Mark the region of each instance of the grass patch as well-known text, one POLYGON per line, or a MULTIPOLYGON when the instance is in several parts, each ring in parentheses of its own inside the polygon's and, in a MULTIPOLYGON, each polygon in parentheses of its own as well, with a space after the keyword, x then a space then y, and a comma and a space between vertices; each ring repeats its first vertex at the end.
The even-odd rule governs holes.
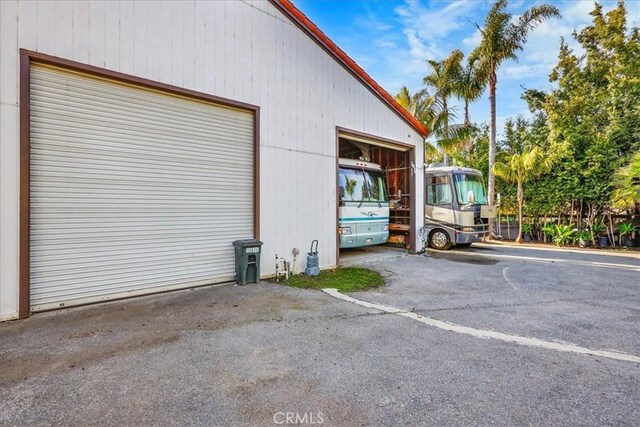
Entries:
POLYGON ((302 275, 290 276, 288 280, 281 282, 282 284, 297 288, 312 289, 336 288, 339 292, 353 292, 381 286, 384 284, 384 278, 377 272, 363 268, 351 267, 340 267, 333 270, 329 270, 321 271, 318 276, 308 276, 302 275))

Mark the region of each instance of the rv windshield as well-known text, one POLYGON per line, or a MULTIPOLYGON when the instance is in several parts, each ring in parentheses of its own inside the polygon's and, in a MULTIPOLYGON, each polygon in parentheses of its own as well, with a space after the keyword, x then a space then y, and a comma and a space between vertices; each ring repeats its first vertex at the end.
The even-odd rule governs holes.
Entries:
POLYGON ((454 174, 454 182, 459 204, 463 205, 471 203, 480 204, 487 204, 487 199, 483 180, 481 176, 469 174, 454 174), (474 200, 470 200, 470 192, 473 193, 474 200))
POLYGON ((352 201, 359 202, 363 201, 384 202, 388 201, 386 193, 386 189, 384 176, 382 172, 359 169, 352 169, 340 167, 339 172, 339 186, 344 188, 344 195, 342 198, 343 201, 352 201))

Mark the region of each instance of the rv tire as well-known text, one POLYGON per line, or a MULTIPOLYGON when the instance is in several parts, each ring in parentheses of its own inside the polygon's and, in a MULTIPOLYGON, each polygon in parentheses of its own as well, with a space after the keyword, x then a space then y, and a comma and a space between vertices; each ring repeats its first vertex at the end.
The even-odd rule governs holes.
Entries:
POLYGON ((451 240, 448 233, 443 229, 438 228, 431 231, 429 235, 429 246, 434 249, 439 250, 449 250, 452 245, 451 240))

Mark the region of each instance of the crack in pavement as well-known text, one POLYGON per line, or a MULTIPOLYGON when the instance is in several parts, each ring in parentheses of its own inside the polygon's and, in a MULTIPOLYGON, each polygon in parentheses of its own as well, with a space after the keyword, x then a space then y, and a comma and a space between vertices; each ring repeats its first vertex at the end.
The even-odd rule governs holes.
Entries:
MULTIPOLYGON (((231 325, 227 325, 216 328, 215 330, 229 329, 247 326, 262 323, 282 323, 286 324, 303 323, 309 321, 338 320, 346 320, 355 319, 363 317, 376 316, 383 316, 389 314, 385 312, 367 312, 369 313, 352 314, 354 315, 346 314, 339 314, 327 316, 313 316, 287 319, 280 317, 261 319, 255 319, 251 321, 231 325)), ((182 329, 184 331, 211 331, 212 329, 205 327, 195 327, 182 329)))

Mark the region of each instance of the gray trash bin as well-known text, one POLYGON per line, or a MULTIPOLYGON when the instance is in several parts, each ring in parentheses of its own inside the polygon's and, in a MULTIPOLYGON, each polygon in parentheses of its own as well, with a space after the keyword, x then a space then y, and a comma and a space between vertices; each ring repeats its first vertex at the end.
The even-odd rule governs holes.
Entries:
POLYGON ((262 242, 255 239, 246 239, 242 240, 237 240, 233 242, 235 253, 235 258, 236 280, 239 285, 245 285, 249 283, 258 283, 260 279, 260 259, 262 242))

